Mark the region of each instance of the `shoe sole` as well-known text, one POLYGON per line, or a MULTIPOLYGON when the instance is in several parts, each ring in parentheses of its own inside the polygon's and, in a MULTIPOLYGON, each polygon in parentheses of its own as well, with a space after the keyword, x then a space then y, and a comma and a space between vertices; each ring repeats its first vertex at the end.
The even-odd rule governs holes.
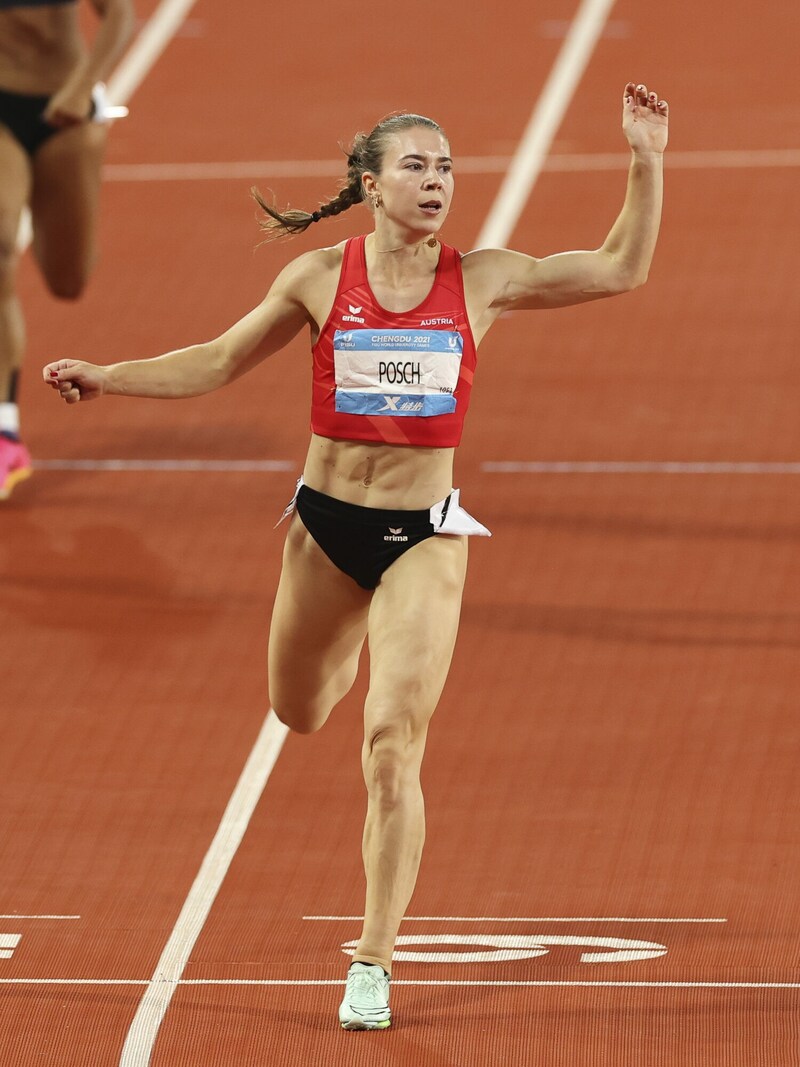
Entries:
POLYGON ((0 487, 0 500, 8 500, 14 487, 32 475, 33 471, 31 467, 24 467, 9 473, 2 487, 0 487))
POLYGON ((362 1020, 356 1020, 344 1022, 340 1021, 342 1029, 349 1031, 364 1031, 386 1029, 391 1026, 391 1020, 387 1020, 374 1023, 366 1022, 362 1020))

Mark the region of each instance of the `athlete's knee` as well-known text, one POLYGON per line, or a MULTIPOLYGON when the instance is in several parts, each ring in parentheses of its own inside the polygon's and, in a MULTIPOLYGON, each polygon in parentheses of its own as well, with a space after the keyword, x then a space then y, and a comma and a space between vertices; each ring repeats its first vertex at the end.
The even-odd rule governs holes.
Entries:
POLYGON ((89 282, 96 260, 96 253, 94 249, 85 247, 79 242, 72 248, 57 243, 50 234, 38 240, 34 237, 34 254, 41 273, 49 292, 58 299, 69 301, 78 300, 83 294, 89 282))
POLYGON ((427 728, 410 715, 403 718, 377 724, 369 729, 365 738, 363 754, 363 768, 367 788, 372 797, 385 807, 392 808, 406 789, 418 787, 419 775, 427 728))
POLYGON ((315 701, 300 701, 288 699, 273 699, 271 702, 273 710, 279 720, 293 732, 300 734, 310 734, 319 730, 324 724, 327 719, 331 709, 315 701))
POLYGON ((9 295, 13 290, 14 280, 19 259, 19 255, 16 245, 16 239, 9 234, 0 233, 0 295, 9 295))
POLYGON ((90 273, 88 269, 84 269, 78 264, 67 269, 53 270, 45 270, 44 275, 49 292, 56 298, 67 301, 76 301, 83 295, 88 282, 90 273))

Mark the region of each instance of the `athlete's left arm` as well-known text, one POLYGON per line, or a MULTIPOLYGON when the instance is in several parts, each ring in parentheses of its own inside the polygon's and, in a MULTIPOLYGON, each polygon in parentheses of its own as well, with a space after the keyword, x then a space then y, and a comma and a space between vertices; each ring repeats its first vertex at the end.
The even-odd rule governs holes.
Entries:
POLYGON ((465 279, 474 281, 470 288, 484 297, 480 301, 492 317, 504 310, 567 306, 628 291, 646 282, 654 251, 661 218, 663 175, 663 154, 667 141, 668 105, 644 86, 627 83, 623 102, 623 128, 632 150, 626 197, 621 211, 601 247, 593 251, 575 251, 556 254, 539 259, 517 252, 499 249, 478 250, 463 257, 465 279))
POLYGON ((94 85, 107 80, 119 60, 130 37, 134 26, 134 12, 132 0, 89 0, 100 19, 91 47, 82 58, 60 90, 52 97, 45 113, 46 120, 51 124, 62 128, 86 121, 91 105, 91 96, 94 85))

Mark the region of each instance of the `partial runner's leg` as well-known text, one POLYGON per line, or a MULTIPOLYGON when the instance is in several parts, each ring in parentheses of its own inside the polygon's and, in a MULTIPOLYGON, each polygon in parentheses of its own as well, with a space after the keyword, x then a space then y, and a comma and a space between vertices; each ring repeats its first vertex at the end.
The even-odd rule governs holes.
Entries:
POLYGON ((424 803, 419 779, 429 721, 436 707, 447 676, 456 639, 467 560, 467 539, 438 535, 412 548, 388 569, 374 595, 369 618, 370 686, 365 708, 365 734, 362 759, 368 802, 363 841, 363 856, 367 883, 364 927, 353 959, 380 965, 389 973, 397 932, 415 886, 425 835, 424 803))
MULTIPOLYGON (((11 401, 12 378, 21 366, 25 340, 24 320, 16 293, 16 277, 19 255, 16 243, 22 209, 27 204, 31 188, 31 171, 28 156, 8 130, 0 125, 0 247, 0 404, 11 401)), ((9 428, 0 423, 0 431, 9 428)))
POLYGON ((310 733, 322 726, 333 708, 351 688, 357 674, 359 658, 366 634, 371 592, 361 588, 327 558, 295 514, 292 518, 284 549, 282 571, 274 606, 269 641, 269 684, 271 705, 282 722, 297 732, 310 733))
POLYGON ((96 259, 96 238, 102 161, 107 135, 105 126, 89 122, 59 132, 44 143, 34 155, 31 206, 33 221, 33 250, 47 285, 53 295, 64 299, 77 299, 83 292, 96 259))
POLYGON ((24 446, 19 441, 20 422, 17 398, 17 384, 25 346, 25 329, 22 311, 16 291, 16 282, 19 257, 17 238, 22 210, 28 201, 31 188, 31 171, 29 157, 8 130, 0 124, 0 456, 0 500, 8 498, 14 485, 30 473, 30 458, 24 446))

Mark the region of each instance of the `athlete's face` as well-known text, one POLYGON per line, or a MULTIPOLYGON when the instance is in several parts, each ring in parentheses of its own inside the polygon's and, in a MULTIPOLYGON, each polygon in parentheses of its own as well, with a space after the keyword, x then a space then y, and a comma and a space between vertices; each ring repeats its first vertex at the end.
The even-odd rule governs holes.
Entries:
POLYGON ((415 127, 393 134, 389 140, 383 158, 381 174, 374 177, 374 188, 380 198, 382 211, 388 221, 427 233, 436 232, 442 226, 449 209, 453 192, 452 162, 448 143, 440 132, 426 127, 415 127))

